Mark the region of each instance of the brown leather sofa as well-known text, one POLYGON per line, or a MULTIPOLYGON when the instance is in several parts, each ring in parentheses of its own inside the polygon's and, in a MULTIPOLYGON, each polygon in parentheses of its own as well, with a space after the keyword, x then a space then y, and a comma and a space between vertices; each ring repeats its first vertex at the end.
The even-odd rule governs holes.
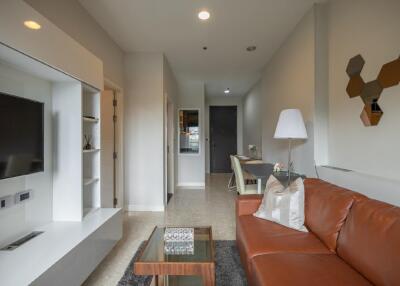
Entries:
POLYGON ((400 285, 400 208, 385 203, 370 199, 360 194, 339 187, 317 179, 305 179, 305 224, 309 231, 308 233, 300 232, 263 219, 256 218, 252 215, 258 208, 262 199, 262 195, 253 195, 239 196, 236 201, 237 243, 242 263, 245 269, 249 284, 253 286, 320 285, 324 286, 333 285, 337 286, 346 285, 352 286, 363 285, 400 285))

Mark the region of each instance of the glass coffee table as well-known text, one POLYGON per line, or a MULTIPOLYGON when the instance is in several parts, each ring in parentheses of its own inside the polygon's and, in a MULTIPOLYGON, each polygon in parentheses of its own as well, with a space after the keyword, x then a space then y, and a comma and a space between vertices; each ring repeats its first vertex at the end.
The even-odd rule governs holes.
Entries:
POLYGON ((134 275, 153 275, 155 279, 155 286, 160 285, 159 276, 162 276, 161 282, 166 286, 195 286, 199 285, 210 286, 215 286, 215 272, 214 245, 212 237, 212 231, 211 227, 194 227, 194 250, 193 254, 185 254, 181 255, 173 254, 166 254, 164 248, 164 235, 166 227, 155 227, 148 241, 140 254, 138 259, 134 264, 134 275))

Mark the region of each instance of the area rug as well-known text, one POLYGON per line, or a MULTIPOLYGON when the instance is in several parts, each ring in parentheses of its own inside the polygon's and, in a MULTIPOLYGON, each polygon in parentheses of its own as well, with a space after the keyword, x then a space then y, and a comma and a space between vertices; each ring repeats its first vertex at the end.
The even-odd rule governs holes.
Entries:
MULTIPOLYGON (((216 286, 247 286, 247 282, 244 270, 241 265, 240 258, 235 241, 225 240, 216 240, 215 243, 216 271, 216 286)), ((144 242, 142 242, 126 269, 124 274, 117 285, 118 286, 149 286, 152 280, 152 276, 144 276, 134 275, 132 272, 134 264, 140 251, 144 246, 144 242)))

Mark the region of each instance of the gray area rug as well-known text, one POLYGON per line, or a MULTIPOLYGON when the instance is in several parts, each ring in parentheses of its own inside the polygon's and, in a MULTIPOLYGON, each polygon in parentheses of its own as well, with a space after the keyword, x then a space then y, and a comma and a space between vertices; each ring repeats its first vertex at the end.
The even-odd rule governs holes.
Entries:
MULTIPOLYGON (((216 272, 216 286, 247 286, 247 282, 244 270, 241 265, 240 258, 235 241, 225 240, 215 240, 216 272)), ((132 273, 134 262, 136 261, 139 251, 145 246, 143 241, 134 255, 123 276, 120 280, 117 286, 149 286, 152 280, 152 276, 143 276, 135 275, 132 273)))

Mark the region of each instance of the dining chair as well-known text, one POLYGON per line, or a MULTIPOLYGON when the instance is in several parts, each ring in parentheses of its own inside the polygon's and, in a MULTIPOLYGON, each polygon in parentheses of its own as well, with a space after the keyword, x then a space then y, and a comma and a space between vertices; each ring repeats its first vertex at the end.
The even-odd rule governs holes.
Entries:
MULTIPOLYGON (((232 155, 230 159, 232 172, 228 183, 228 191, 236 191, 236 185, 234 169, 234 163, 232 157, 233 156, 239 159, 240 164, 256 164, 263 163, 263 161, 258 159, 252 160, 252 159, 244 161, 241 162, 240 157, 240 155, 232 155)), ((242 172, 245 184, 256 184, 257 180, 250 174, 245 171, 242 170, 242 172)))
POLYGON ((234 173, 235 174, 236 188, 237 192, 241 195, 253 194, 257 194, 257 185, 255 184, 245 184, 245 180, 243 174, 242 168, 239 159, 235 156, 230 155, 232 156, 230 156, 233 167, 234 173))
POLYGON ((236 183, 234 171, 234 164, 232 159, 232 155, 230 155, 231 168, 232 172, 228 183, 228 191, 236 191, 236 183))

